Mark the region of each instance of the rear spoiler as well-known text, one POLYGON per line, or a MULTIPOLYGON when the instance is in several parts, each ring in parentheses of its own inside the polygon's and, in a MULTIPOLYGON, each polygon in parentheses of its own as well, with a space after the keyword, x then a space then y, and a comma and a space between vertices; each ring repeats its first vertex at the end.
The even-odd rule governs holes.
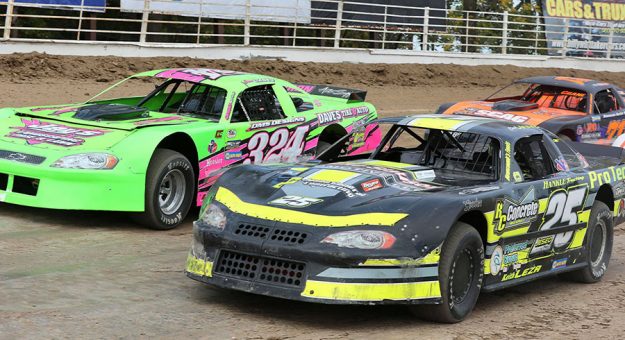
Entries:
POLYGON ((574 148, 578 152, 585 156, 594 157, 607 157, 621 161, 617 164, 625 164, 625 149, 618 147, 613 146, 596 144, 576 142, 569 142, 574 148))
POLYGON ((300 84, 295 84, 298 88, 312 95, 322 96, 345 99, 349 102, 363 102, 365 99, 368 91, 353 89, 336 87, 324 85, 300 84))

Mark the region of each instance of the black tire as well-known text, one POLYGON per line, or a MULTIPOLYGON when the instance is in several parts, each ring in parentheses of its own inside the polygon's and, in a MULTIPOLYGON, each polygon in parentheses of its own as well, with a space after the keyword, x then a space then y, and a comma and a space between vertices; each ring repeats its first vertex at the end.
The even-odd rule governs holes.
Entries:
POLYGON ((432 305, 421 305, 412 307, 416 315, 423 319, 443 323, 457 323, 466 318, 474 308, 480 293, 483 278, 484 256, 484 249, 481 237, 476 229, 465 223, 457 222, 449 233, 442 247, 439 265, 439 277, 442 300, 442 304, 432 305), (462 287, 458 293, 458 286, 462 287))
POLYGON ((183 222, 189 211, 192 204, 195 191, 195 175, 193 167, 189 160, 180 153, 167 149, 157 149, 151 159, 147 172, 145 198, 145 211, 134 216, 135 220, 141 224, 153 229, 162 230, 168 230, 174 228, 183 222))
POLYGON ((613 217, 609 207, 604 203, 596 200, 591 210, 590 220, 588 226, 585 239, 585 247, 584 252, 587 259, 587 265, 579 270, 561 274, 563 278, 577 282, 588 283, 594 283, 600 281, 606 272, 611 256, 613 241, 613 217))

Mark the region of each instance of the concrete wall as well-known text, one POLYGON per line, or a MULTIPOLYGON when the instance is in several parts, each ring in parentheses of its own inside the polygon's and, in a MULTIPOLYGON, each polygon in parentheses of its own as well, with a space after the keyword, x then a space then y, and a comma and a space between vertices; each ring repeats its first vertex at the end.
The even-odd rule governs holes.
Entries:
POLYGON ((406 50, 389 50, 314 48, 274 46, 207 45, 159 44, 144 45, 128 43, 114 43, 51 41, 46 42, 22 40, 18 41, 0 41, 0 54, 23 53, 37 52, 58 55, 98 56, 109 55, 128 57, 149 57, 166 56, 170 57, 183 56, 206 59, 280 59, 304 62, 322 62, 379 63, 392 64, 399 63, 477 65, 511 65, 535 68, 565 68, 596 71, 620 72, 625 71, 625 60, 519 55, 496 55, 461 53, 421 52, 406 50))

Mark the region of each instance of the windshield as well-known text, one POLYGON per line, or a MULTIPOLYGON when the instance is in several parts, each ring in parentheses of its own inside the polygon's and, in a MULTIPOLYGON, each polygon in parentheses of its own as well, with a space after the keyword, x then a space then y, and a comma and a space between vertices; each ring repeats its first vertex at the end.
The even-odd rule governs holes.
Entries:
POLYGON ((586 112, 587 108, 587 97, 585 92, 569 88, 545 85, 532 85, 523 96, 522 100, 538 104, 539 107, 578 111, 581 112, 586 112))
POLYGON ((373 159, 423 166, 435 170, 438 176, 446 177, 451 179, 498 180, 499 143, 496 139, 483 135, 470 133, 402 126, 394 126, 384 138, 381 145, 372 156, 373 159))
POLYGON ((151 77, 133 77, 118 83, 92 98, 86 103, 111 104, 120 104, 144 108, 153 111, 176 114, 219 121, 226 99, 227 92, 222 88, 175 79, 168 80, 164 82, 160 79, 151 77))

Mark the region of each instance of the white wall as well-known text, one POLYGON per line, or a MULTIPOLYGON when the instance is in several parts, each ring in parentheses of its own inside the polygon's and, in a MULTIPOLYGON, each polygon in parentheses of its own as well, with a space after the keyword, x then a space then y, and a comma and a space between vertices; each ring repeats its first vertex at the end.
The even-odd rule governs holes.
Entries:
POLYGON ((207 59, 248 59, 252 58, 271 59, 281 59, 290 61, 335 63, 339 62, 362 63, 379 63, 394 64, 399 63, 477 65, 510 65, 535 68, 564 68, 597 71, 625 72, 625 60, 591 59, 584 58, 514 55, 496 55, 457 53, 425 52, 406 50, 385 50, 314 48, 274 46, 258 46, 218 45, 206 46, 174 44, 155 44, 145 45, 125 43, 74 42, 60 41, 38 42, 25 40, 17 41, 0 41, 0 54, 40 52, 55 55, 100 56, 110 55, 126 57, 155 57, 159 56, 176 57, 189 57, 207 59))

